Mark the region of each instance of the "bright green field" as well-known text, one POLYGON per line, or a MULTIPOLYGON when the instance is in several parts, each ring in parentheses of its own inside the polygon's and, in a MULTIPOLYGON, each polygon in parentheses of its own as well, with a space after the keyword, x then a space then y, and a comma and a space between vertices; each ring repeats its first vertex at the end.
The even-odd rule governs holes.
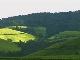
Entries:
POLYGON ((19 31, 10 29, 8 28, 3 28, 1 29, 0 30, 0 38, 5 40, 10 39, 14 42, 19 42, 20 39, 22 41, 25 42, 29 40, 34 40, 35 38, 36 37, 30 34, 19 31))

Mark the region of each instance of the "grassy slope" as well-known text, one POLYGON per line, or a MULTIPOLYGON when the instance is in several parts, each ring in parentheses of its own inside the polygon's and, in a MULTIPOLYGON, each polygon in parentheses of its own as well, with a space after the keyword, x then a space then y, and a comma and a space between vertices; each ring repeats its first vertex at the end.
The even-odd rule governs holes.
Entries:
POLYGON ((49 39, 53 39, 51 40, 56 39, 60 39, 58 40, 63 39, 67 39, 71 37, 79 37, 80 36, 80 32, 78 31, 63 31, 65 32, 60 32, 60 33, 50 37, 49 39))
POLYGON ((34 38, 36 37, 30 34, 19 31, 6 28, 2 28, 1 30, 0 28, 0 38, 5 40, 10 39, 15 42, 18 42, 20 40, 24 42, 25 41, 32 40, 36 39, 34 38))
POLYGON ((76 38, 69 38, 67 41, 59 43, 56 44, 44 49, 45 50, 41 50, 32 54, 28 55, 31 56, 50 56, 63 55, 73 55, 80 54, 80 38, 78 37, 74 37, 76 38))
POLYGON ((66 32, 61 32, 58 34, 56 34, 56 35, 49 38, 50 39, 54 40, 54 38, 59 39, 68 39, 66 41, 58 43, 49 47, 44 49, 45 50, 41 50, 30 55, 28 56, 48 56, 61 55, 70 55, 74 54, 72 55, 76 54, 77 51, 79 54, 79 50, 77 49, 80 49, 79 45, 80 47, 80 38, 77 38, 80 36, 80 32, 78 31, 64 31, 66 32))
POLYGON ((20 51, 22 49, 20 48, 15 44, 9 41, 1 40, 0 38, 0 51, 7 52, 9 51, 12 52, 20 51))

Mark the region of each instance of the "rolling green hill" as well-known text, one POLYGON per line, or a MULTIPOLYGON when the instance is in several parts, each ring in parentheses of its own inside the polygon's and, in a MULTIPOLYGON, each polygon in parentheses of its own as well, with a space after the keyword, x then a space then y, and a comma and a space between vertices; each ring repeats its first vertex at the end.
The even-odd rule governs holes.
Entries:
POLYGON ((21 48, 16 45, 17 44, 10 42, 12 41, 8 41, 0 39, 0 51, 3 53, 7 52, 5 53, 10 52, 16 52, 21 50, 21 48))
POLYGON ((25 58, 32 59, 32 60, 37 59, 35 60, 39 59, 44 60, 42 59, 49 60, 47 59, 56 60, 80 60, 80 37, 72 37, 67 40, 63 42, 58 43, 50 46, 49 47, 42 50, 36 52, 28 55, 26 56, 25 57, 25 58))
POLYGON ((58 43, 49 47, 44 49, 45 50, 41 50, 32 54, 28 55, 29 56, 50 56, 63 55, 80 55, 80 37, 73 37, 75 38, 70 38, 66 41, 58 43))
POLYGON ((14 42, 19 42, 20 39, 22 41, 25 42, 29 40, 34 40, 35 38, 36 37, 30 34, 19 31, 7 28, 1 28, 0 31, 0 38, 6 40, 10 39, 14 42))
POLYGON ((49 40, 53 41, 56 40, 65 40, 72 37, 80 37, 80 31, 63 31, 65 32, 60 32, 60 33, 50 37, 49 40))
MULTIPOLYGON (((65 32, 60 32, 59 34, 56 34, 56 35, 51 37, 54 40, 54 38, 53 37, 55 37, 56 39, 68 39, 66 41, 62 42, 56 44, 51 46, 50 47, 46 48, 44 50, 40 50, 41 51, 35 52, 35 53, 29 55, 29 57, 33 57, 36 56, 37 57, 39 56, 39 57, 43 57, 44 56, 44 59, 47 56, 47 57, 51 57, 51 56, 57 57, 55 55, 59 56, 60 55, 61 56, 67 55, 65 57, 69 56, 69 55, 73 55, 73 56, 77 54, 79 54, 78 50, 74 48, 77 48, 77 46, 79 46, 79 45, 76 45, 77 42, 80 42, 75 39, 80 39, 80 38, 78 38, 80 33, 79 31, 65 31, 65 32), (70 43, 72 43, 71 45, 70 43), (70 49, 69 51, 68 49, 70 49), (67 36, 69 36, 67 37, 67 36), (62 36, 62 37, 61 36, 62 36), (76 43, 75 42, 76 42, 76 43), (64 51, 64 52, 63 52, 64 51)), ((6 34, 3 33, 0 34, 7 35, 9 34, 9 35, 15 35, 15 34, 24 34, 24 32, 20 32, 19 30, 18 32, 12 33, 13 34, 7 33, 5 32, 6 34)), ((38 27, 36 30, 39 29, 38 27)), ((9 29, 11 31, 12 29, 9 29)), ((7 27, 6 29, 8 29, 7 27)), ((14 31, 16 31, 15 29, 14 31)), ((5 29, 5 28, 4 28, 5 29)), ((6 30, 7 31, 7 30, 6 30)), ((79 43, 78 43, 79 44, 79 43)))

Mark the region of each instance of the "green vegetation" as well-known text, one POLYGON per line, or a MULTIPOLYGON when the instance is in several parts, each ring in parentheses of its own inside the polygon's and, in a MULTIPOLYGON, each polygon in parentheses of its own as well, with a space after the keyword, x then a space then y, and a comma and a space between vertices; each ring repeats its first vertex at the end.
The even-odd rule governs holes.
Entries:
POLYGON ((43 34, 41 35, 46 36, 46 28, 44 27, 32 27, 36 33, 37 34, 43 34))
POLYGON ((1 30, 0 28, 0 35, 5 34, 21 34, 25 32, 22 32, 10 29, 6 28, 2 28, 1 30))
POLYGON ((31 56, 49 56, 62 55, 80 55, 80 37, 73 37, 75 38, 70 38, 67 40, 66 41, 55 44, 49 47, 44 49, 45 50, 41 50, 32 54, 28 55, 31 56))
POLYGON ((0 60, 5 60, 3 59, 10 60, 80 60, 80 55, 59 55, 55 56, 37 56, 25 57, 1 57, 0 60))
MULTIPOLYGON (((27 60, 25 59, 29 60, 29 59, 33 60, 46 59, 44 60, 48 59, 46 60, 53 59, 51 60, 55 59, 54 60, 60 59, 58 60, 62 59, 64 60, 64 59, 68 60, 69 59, 75 60, 76 59, 80 60, 79 55, 80 57, 80 43, 79 45, 80 41, 80 11, 71 12, 70 10, 70 12, 66 12, 52 13, 37 13, 26 15, 22 15, 11 17, 6 18, 2 18, 2 20, 0 20, 0 38, 4 40, 2 41, 6 41, 5 42, 1 42, 2 44, 1 43, 0 49, 1 47, 0 52, 0 56, 25 56, 24 59, 27 60), (11 45, 10 48, 11 50, 12 48, 11 52, 16 51, 20 51, 18 52, 10 53, 10 52, 5 55, 5 53, 3 54, 2 55, 3 51, 10 51, 9 49, 9 45, 11 45), (5 43, 6 47, 2 45, 4 44, 3 43, 5 43), (9 43, 11 44, 6 44, 9 43)), ((15 60, 15 57, 14 58, 15 60)))
POLYGON ((15 28, 27 28, 27 26, 7 26, 6 28, 14 29, 15 28))
POLYGON ((57 41, 61 41, 64 40, 64 41, 70 38, 79 37, 80 37, 80 31, 63 31, 65 32, 61 32, 53 36, 52 36, 49 38, 48 39, 49 42, 53 42, 57 40, 57 41))
POLYGON ((50 37, 49 39, 67 39, 71 37, 80 37, 80 31, 63 31, 65 32, 60 32, 60 33, 50 37))
POLYGON ((61 39, 59 38, 66 39, 72 37, 80 37, 80 31, 67 31, 63 32, 60 32, 57 36, 56 34, 56 38, 58 38, 61 39))
POLYGON ((19 31, 6 28, 2 28, 1 30, 0 28, 0 38, 6 40, 10 39, 14 42, 19 42, 20 40, 24 42, 28 41, 29 40, 34 40, 35 38, 36 37, 30 34, 19 31))
POLYGON ((31 33, 32 32, 34 36, 35 34, 38 35, 46 36, 46 28, 45 27, 37 26, 38 27, 30 26, 8 26, 5 28, 9 28, 12 29, 17 30, 26 32, 27 31, 27 33, 31 33), (34 34, 34 32, 35 32, 35 33, 34 34), (25 30, 26 30, 26 31, 25 31, 25 30))
POLYGON ((17 44, 10 42, 12 41, 7 41, 0 39, 0 52, 1 50, 3 54, 4 53, 7 52, 5 53, 10 52, 16 52, 21 50, 21 48, 16 45, 17 44))
POLYGON ((28 56, 23 59, 28 59, 35 60, 33 59, 38 60, 50 60, 48 59, 53 60, 80 60, 80 55, 57 55, 53 56, 28 56))
POLYGON ((46 33, 48 38, 49 37, 59 33, 59 32, 68 31, 80 31, 80 20, 79 13, 80 15, 80 10, 78 11, 71 12, 70 10, 70 12, 66 12, 52 13, 44 13, 46 12, 42 13, 35 13, 27 15, 22 15, 16 16, 5 18, 4 17, 1 21, 0 19, 0 27, 2 28, 6 26, 30 26, 34 27, 32 26, 37 27, 35 26, 41 27, 45 27, 46 29, 46 33))

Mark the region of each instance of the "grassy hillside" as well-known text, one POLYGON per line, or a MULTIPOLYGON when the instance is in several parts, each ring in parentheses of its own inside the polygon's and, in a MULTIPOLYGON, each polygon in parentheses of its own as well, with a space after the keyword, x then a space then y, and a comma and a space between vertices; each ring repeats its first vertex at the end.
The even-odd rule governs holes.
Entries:
POLYGON ((80 31, 63 31, 65 32, 60 32, 57 36, 56 34, 56 38, 63 39, 65 39, 71 37, 79 37, 80 35, 80 31))
POLYGON ((35 38, 36 37, 30 34, 19 31, 7 28, 1 28, 0 31, 0 38, 5 40, 10 39, 14 42, 19 42, 20 39, 22 41, 25 42, 29 40, 34 40, 35 38))
POLYGON ((60 33, 50 37, 49 39, 53 41, 54 40, 63 40, 73 37, 80 37, 80 31, 63 31, 65 32, 60 32, 60 33))
POLYGON ((31 56, 49 56, 62 55, 80 55, 80 37, 73 37, 75 38, 70 38, 66 41, 58 43, 49 47, 44 49, 45 50, 41 50, 32 54, 28 55, 31 56))
POLYGON ((79 31, 64 31, 64 32, 60 32, 59 34, 57 34, 49 38, 50 41, 55 41, 55 40, 64 40, 63 42, 60 42, 56 44, 44 49, 44 50, 40 50, 41 51, 35 52, 35 53, 29 55, 29 57, 31 56, 32 57, 32 56, 37 56, 38 57, 38 56, 40 57, 40 56, 55 56, 55 55, 76 55, 76 54, 79 54, 79 53, 77 49, 80 49, 79 46, 80 45, 79 42, 80 42, 80 38, 79 37, 80 36, 80 32, 79 31), (66 40, 65 40, 66 39, 66 40))
POLYGON ((21 50, 21 48, 19 48, 16 44, 11 42, 12 41, 7 41, 0 39, 0 51, 4 52, 2 53, 9 52, 16 52, 21 50))

